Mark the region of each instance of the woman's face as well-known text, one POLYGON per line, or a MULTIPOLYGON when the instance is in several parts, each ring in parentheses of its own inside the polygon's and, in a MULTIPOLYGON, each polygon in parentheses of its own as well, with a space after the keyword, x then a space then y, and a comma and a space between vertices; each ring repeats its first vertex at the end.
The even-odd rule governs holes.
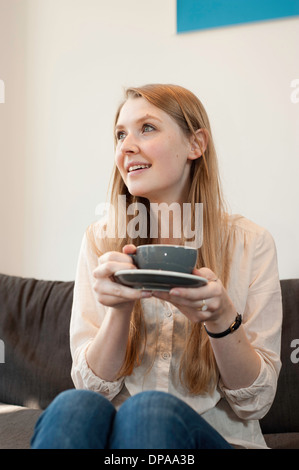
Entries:
POLYGON ((189 174, 192 159, 197 158, 193 154, 191 140, 183 132, 176 122, 165 112, 151 104, 145 98, 129 98, 121 109, 115 130, 117 142, 115 156, 116 164, 129 191, 133 195, 147 198, 152 202, 164 202, 170 204, 174 202, 185 202, 189 187, 189 174))

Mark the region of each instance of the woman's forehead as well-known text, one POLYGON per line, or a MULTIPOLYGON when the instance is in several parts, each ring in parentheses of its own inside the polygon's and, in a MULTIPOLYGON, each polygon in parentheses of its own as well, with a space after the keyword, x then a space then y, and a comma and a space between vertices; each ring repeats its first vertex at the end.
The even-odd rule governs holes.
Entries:
POLYGON ((138 97, 136 98, 130 98, 125 102, 120 111, 118 117, 116 124, 116 128, 121 127, 127 125, 131 123, 138 123, 139 121, 143 121, 147 119, 153 119, 158 121, 163 122, 170 120, 174 122, 170 115, 161 109, 151 103, 143 97, 138 97))

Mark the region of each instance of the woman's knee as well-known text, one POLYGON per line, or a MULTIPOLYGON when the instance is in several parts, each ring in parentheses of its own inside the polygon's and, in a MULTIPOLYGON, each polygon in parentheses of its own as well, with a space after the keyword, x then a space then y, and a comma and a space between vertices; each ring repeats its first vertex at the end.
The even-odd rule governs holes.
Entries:
MULTIPOLYGON (((73 446, 75 447, 83 443, 82 438, 88 438, 89 434, 93 434, 92 446, 96 444, 94 438, 101 430, 109 432, 116 412, 112 404, 104 397, 93 391, 72 389, 60 393, 51 403, 42 414, 37 422, 32 440, 32 446, 37 446, 57 447, 61 445, 63 448, 73 446)), ((86 440, 85 445, 90 445, 86 440)))
POLYGON ((199 414, 183 401, 172 395, 164 392, 154 391, 146 391, 131 397, 123 404, 117 414, 115 424, 114 441, 117 446, 124 445, 125 448, 134 448, 135 444, 139 448, 163 448, 172 449, 185 448, 189 449, 200 448, 226 448, 227 444, 221 437, 199 414), (118 429, 122 431, 122 442, 117 434, 118 429))
POLYGON ((130 397, 120 408, 115 418, 113 434, 111 444, 115 448, 176 448, 178 441, 174 442, 173 436, 173 427, 183 429, 185 424, 181 420, 181 414, 179 410, 181 402, 175 397, 167 393, 156 391, 145 391, 130 397), (179 424, 175 425, 178 420, 179 424))
POLYGON ((45 411, 44 414, 48 413, 54 415, 54 413, 57 419, 61 415, 65 421, 69 414, 72 419, 76 416, 85 415, 89 413, 103 412, 103 409, 113 412, 114 408, 109 401, 102 396, 95 392, 87 390, 82 390, 72 389, 61 392, 51 403, 45 411))

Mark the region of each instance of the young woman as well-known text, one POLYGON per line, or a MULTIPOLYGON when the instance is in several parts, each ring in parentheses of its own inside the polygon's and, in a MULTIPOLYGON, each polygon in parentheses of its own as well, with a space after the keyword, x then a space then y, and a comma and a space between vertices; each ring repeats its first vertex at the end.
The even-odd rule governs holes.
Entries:
POLYGON ((76 389, 60 394, 44 413, 36 427, 31 447, 70 448, 200 448, 265 447, 258 420, 267 413, 274 398, 280 365, 281 297, 274 242, 267 231, 242 217, 227 215, 222 197, 215 151, 208 118, 202 104, 194 94, 180 86, 155 84, 127 90, 125 100, 118 109, 115 121, 115 165, 111 196, 114 220, 109 216, 106 222, 100 221, 90 227, 84 237, 79 258, 70 331, 73 361, 72 376, 76 389), (183 210, 188 203, 194 216, 196 203, 203 203, 203 244, 198 249, 198 259, 193 274, 208 279, 207 285, 200 287, 176 287, 167 292, 141 290, 119 284, 114 276, 118 270, 136 269, 129 254, 134 253, 138 245, 151 243, 188 244, 182 228, 181 237, 172 230, 175 214, 168 218, 169 230, 167 237, 161 231, 163 219, 157 219, 158 232, 153 240, 148 222, 145 236, 124 232, 118 222, 125 215, 127 229, 135 214, 127 208, 139 203, 146 208, 146 222, 151 221, 151 205, 164 203, 164 208, 176 203, 183 210), (126 207, 120 209, 118 203, 119 196, 125 199, 126 207), (107 235, 112 224, 116 230, 114 238, 107 235))

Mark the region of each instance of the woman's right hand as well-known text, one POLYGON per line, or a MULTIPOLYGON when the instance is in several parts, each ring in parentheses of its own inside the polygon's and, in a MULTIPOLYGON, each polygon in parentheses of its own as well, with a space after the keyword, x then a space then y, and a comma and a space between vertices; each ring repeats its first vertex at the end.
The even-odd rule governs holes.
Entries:
POLYGON ((93 289, 96 294, 97 300, 103 305, 124 311, 132 311, 134 302, 139 299, 152 296, 150 292, 134 289, 120 284, 115 281, 114 275, 118 270, 137 269, 133 263, 131 257, 127 254, 133 254, 137 251, 135 245, 127 245, 123 248, 123 252, 108 252, 101 256, 98 261, 98 267, 94 270, 93 275, 95 279, 93 289))

